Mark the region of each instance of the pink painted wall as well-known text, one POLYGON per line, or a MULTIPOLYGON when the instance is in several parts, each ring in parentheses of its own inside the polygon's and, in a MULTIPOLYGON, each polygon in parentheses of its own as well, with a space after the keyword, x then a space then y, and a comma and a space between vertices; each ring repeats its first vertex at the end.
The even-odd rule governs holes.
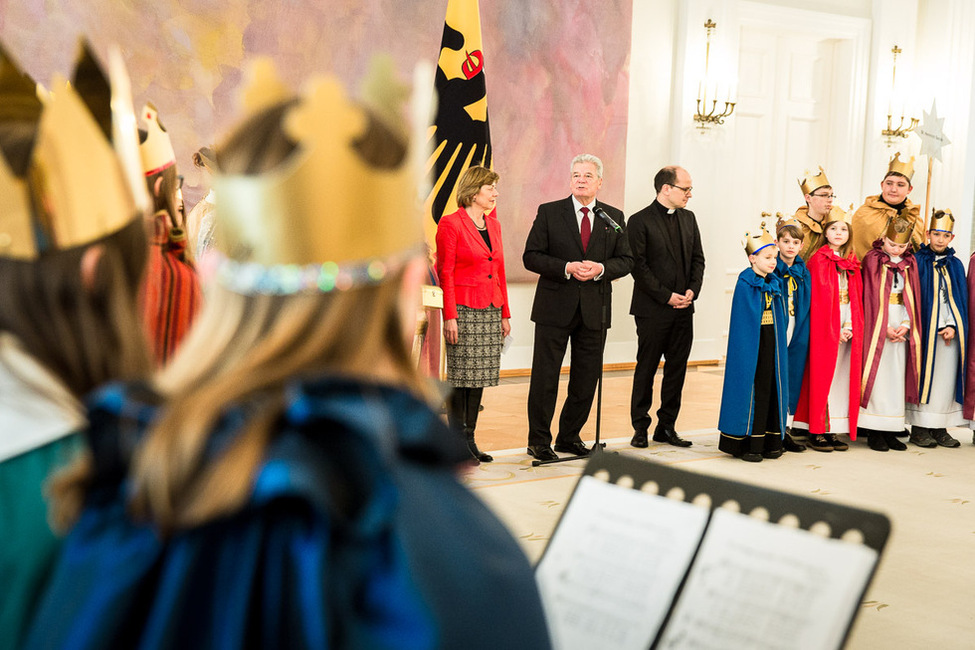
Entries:
MULTIPOLYGON (((233 123, 236 113, 234 98, 244 60, 253 55, 272 55, 285 79, 296 86, 312 72, 333 72, 354 89, 374 51, 391 52, 405 77, 418 59, 437 60, 447 0, 225 0, 218 4, 207 0, 0 0, 0 40, 32 76, 46 82, 55 72, 68 75, 78 35, 86 35, 103 58, 111 42, 120 45, 129 66, 137 110, 147 99, 154 102, 171 133, 186 183, 187 204, 196 201, 204 190, 189 157, 202 144, 213 143, 233 123)), ((524 243, 538 203, 568 196, 568 164, 574 154, 588 152, 601 156, 606 167, 601 199, 622 207, 625 152, 631 0, 539 2, 480 0, 480 8, 495 169, 501 174, 499 208, 511 281, 534 279, 520 264, 524 243)))

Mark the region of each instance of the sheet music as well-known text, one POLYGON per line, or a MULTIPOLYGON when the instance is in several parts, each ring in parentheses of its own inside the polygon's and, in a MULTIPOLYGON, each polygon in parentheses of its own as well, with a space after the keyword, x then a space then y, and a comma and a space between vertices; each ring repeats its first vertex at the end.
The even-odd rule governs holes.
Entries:
POLYGON ((734 650, 811 649, 839 648, 863 589, 878 558, 877 552, 867 546, 819 537, 804 530, 775 525, 744 515, 720 509, 715 511, 689 578, 658 647, 734 650))
POLYGON ((709 513, 708 509, 604 482, 589 476, 583 476, 536 571, 536 575, 554 645, 561 650, 591 650, 601 648, 646 650, 657 634, 704 531, 709 513))

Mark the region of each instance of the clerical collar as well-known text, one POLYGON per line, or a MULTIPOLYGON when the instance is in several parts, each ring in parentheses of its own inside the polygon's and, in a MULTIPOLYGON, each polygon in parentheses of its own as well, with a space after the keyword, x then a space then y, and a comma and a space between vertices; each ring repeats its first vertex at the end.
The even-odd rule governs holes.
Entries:
POLYGON ((667 209, 667 214, 673 214, 675 213, 675 209, 671 208, 672 209, 667 209))

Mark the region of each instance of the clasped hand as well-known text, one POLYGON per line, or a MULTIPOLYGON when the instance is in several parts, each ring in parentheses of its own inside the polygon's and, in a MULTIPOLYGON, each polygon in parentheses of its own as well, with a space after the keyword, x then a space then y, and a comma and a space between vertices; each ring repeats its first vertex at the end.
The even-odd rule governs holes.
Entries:
POLYGON ((576 279, 583 282, 594 279, 602 273, 603 269, 603 265, 597 262, 586 260, 576 262, 570 262, 566 267, 567 272, 576 279))
POLYGON ((892 342, 902 342, 906 341, 906 335, 909 330, 907 326, 902 325, 896 328, 888 326, 886 334, 888 339, 892 342))
POLYGON ((676 309, 683 309, 689 307, 692 303, 694 294, 692 290, 687 290, 683 295, 675 293, 672 294, 667 304, 676 309))

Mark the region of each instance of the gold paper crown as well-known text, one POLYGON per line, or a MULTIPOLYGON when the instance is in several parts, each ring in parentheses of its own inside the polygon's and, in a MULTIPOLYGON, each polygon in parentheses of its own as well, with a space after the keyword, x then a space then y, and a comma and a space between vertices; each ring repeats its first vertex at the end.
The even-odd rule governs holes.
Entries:
MULTIPOLYGON (((775 240, 766 229, 766 222, 762 220, 759 232, 754 234, 750 232, 746 232, 742 241, 746 254, 750 256, 755 254, 765 247, 775 244, 775 240)), ((763 216, 772 216, 767 213, 763 213, 763 216)))
POLYGON ((932 216, 930 222, 929 230, 953 233, 953 229, 955 222, 953 215, 950 210, 946 209, 942 211, 936 211, 932 207, 932 216))
POLYGON ((776 225, 776 234, 780 233, 783 228, 790 226, 797 228, 801 233, 802 229, 802 225, 794 216, 784 219, 780 213, 776 213, 777 220, 776 225))
POLYGON ((914 171, 914 163, 915 157, 911 156, 910 160, 906 163, 900 161, 900 152, 897 152, 889 163, 888 169, 888 173, 894 172, 902 175, 908 178, 909 182, 912 179, 914 171))
POLYGON ((830 185, 822 166, 819 166, 819 173, 815 175, 811 176, 808 170, 805 171, 805 178, 797 180, 802 191, 803 195, 810 194, 821 187, 830 185))
POLYGON ((87 44, 82 43, 71 83, 56 77, 49 92, 39 93, 37 85, 15 65, 9 54, 0 47, 0 124, 18 123, 34 131, 34 140, 27 160, 15 155, 0 135, 0 256, 24 260, 37 259, 41 254, 83 245, 122 229, 140 215, 148 201, 138 164, 137 140, 127 76, 119 54, 113 50, 110 59, 111 85, 106 79, 87 44))
POLYGON ((844 210, 837 205, 833 205, 829 213, 822 223, 822 228, 825 231, 829 224, 836 222, 843 222, 852 228, 853 216, 856 211, 853 204, 851 203, 848 210, 844 210))
MULTIPOLYGON (((286 160, 269 172, 256 175, 215 175, 217 241, 223 258, 217 261, 217 279, 237 293, 289 293, 313 289, 328 291, 381 280, 388 270, 422 250, 421 207, 416 200, 418 177, 416 162, 422 159, 405 154, 387 166, 372 165, 357 149, 357 144, 372 124, 378 123, 399 136, 404 146, 410 138, 400 112, 407 91, 394 78, 392 59, 375 61, 363 91, 371 96, 370 108, 350 101, 335 78, 314 78, 281 117, 281 130, 299 146, 286 160)), ((244 91, 246 119, 265 108, 289 98, 290 93, 279 80, 270 61, 260 60, 250 67, 250 79, 244 91)))
POLYGON ((910 242, 913 229, 911 221, 903 217, 895 217, 889 221, 885 234, 885 237, 896 244, 906 244, 910 242))
POLYGON ((152 176, 175 164, 176 158, 169 134, 160 121, 156 107, 152 103, 148 103, 142 108, 141 117, 144 123, 145 137, 140 143, 139 149, 142 163, 142 168, 145 176, 152 176))

